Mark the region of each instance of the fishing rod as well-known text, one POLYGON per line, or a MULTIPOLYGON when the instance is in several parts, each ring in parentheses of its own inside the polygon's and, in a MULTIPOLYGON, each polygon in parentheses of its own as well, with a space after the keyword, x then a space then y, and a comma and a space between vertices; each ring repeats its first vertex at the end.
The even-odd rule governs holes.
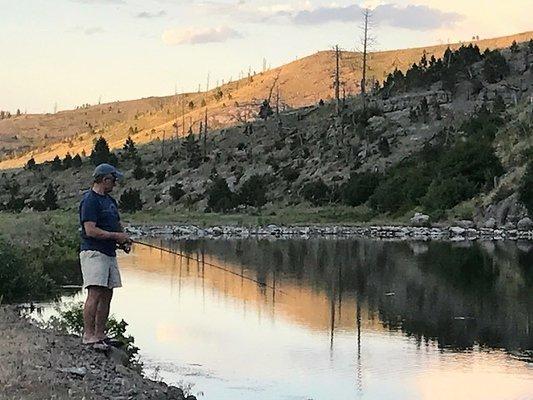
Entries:
MULTIPOLYGON (((287 294, 281 290, 267 284, 259 281, 252 278, 212 263, 203 261, 201 262, 204 264, 212 267, 234 275, 243 279, 251 281, 263 287, 269 288, 275 291, 278 291, 286 296, 287 294)), ((190 256, 184 254, 170 249, 147 243, 136 240, 131 240, 132 243, 137 244, 144 246, 171 254, 179 256, 190 260, 199 262, 199 260, 190 256)))

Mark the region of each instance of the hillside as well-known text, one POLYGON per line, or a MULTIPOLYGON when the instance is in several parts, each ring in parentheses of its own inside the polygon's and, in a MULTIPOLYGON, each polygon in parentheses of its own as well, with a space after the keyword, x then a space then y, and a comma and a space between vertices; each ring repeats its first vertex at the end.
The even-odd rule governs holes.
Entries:
MULTIPOLYGON (((115 152, 126 179, 114 195, 119 199, 127 191, 138 190, 145 210, 173 213, 196 211, 235 211, 275 213, 288 207, 299 207, 309 213, 314 207, 327 206, 336 207, 337 212, 347 206, 351 221, 408 218, 418 211, 429 213, 435 221, 443 219, 469 219, 481 224, 515 224, 529 212, 518 200, 517 191, 528 163, 533 162, 533 41, 515 47, 481 54, 474 46, 463 47, 446 55, 448 62, 438 60, 429 66, 412 68, 388 82, 382 90, 368 98, 367 108, 363 110, 361 97, 347 97, 338 114, 333 101, 285 111, 266 120, 257 120, 210 132, 206 135, 159 140, 115 152)), ((59 161, 7 172, 0 178, 0 184, 4 189, 0 202, 6 210, 41 209, 44 193, 50 185, 54 187, 60 208, 75 209, 81 193, 88 187, 93 164, 86 158, 78 168, 59 161)), ((123 206, 130 207, 133 201, 123 198, 123 206)))
MULTIPOLYGON (((323 51, 280 67, 236 81, 222 85, 206 93, 189 93, 181 95, 117 102, 91 106, 84 106, 78 109, 43 115, 22 115, 0 120, 0 169, 22 167, 31 156, 38 162, 54 159, 56 155, 63 157, 67 154, 90 154, 95 138, 104 136, 112 148, 121 148, 127 136, 131 135, 136 143, 147 143, 153 140, 185 135, 190 129, 197 132, 207 109, 209 130, 214 130, 241 124, 256 118, 259 105, 269 94, 276 81, 273 100, 278 90, 281 110, 289 110, 316 104, 320 99, 329 100, 333 96, 332 79, 334 68, 334 52, 323 51), (206 107, 202 107, 202 101, 206 101, 206 107)), ((448 45, 371 53, 370 58, 370 78, 382 81, 396 68, 404 72, 425 53, 429 56, 441 57, 448 45)), ((357 67, 359 55, 343 51, 341 59, 341 80, 347 97, 358 93, 361 75, 357 67)), ((482 51, 486 48, 507 48, 513 41, 524 42, 533 38, 533 31, 520 34, 475 42, 482 51)), ((456 49, 462 44, 451 44, 449 48, 456 49)))

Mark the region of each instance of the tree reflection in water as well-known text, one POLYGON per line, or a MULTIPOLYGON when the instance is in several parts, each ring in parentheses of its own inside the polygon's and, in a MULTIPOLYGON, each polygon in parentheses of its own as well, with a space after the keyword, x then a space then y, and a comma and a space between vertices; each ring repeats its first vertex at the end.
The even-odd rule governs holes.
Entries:
MULTIPOLYGON (((312 239, 233 239, 173 241, 164 239, 160 244, 196 258, 200 264, 207 256, 241 267, 239 272, 276 288, 289 283, 327 294, 329 303, 331 346, 333 346, 336 318, 342 318, 344 301, 355 298, 355 319, 359 351, 362 318, 378 318, 383 327, 403 333, 416 339, 419 345, 435 340, 440 348, 455 351, 469 350, 477 346, 508 349, 533 349, 533 246, 527 243, 501 242, 464 242, 459 244, 444 242, 393 242, 364 239, 345 239, 316 238, 312 239)), ((275 289, 272 294, 273 308, 277 297, 275 289)))

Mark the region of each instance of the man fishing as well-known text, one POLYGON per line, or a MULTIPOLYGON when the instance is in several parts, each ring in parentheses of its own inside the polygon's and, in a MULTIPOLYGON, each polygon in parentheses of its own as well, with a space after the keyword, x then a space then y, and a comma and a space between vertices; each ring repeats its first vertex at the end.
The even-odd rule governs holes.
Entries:
POLYGON ((94 171, 92 188, 84 193, 79 208, 79 216, 81 227, 80 261, 83 278, 83 287, 87 289, 87 297, 83 310, 84 330, 82 340, 83 344, 114 344, 112 340, 106 336, 105 330, 114 288, 122 287, 121 278, 116 258, 117 245, 128 252, 132 240, 123 231, 116 201, 110 195, 118 180, 124 177, 113 165, 103 163, 97 166, 94 171))

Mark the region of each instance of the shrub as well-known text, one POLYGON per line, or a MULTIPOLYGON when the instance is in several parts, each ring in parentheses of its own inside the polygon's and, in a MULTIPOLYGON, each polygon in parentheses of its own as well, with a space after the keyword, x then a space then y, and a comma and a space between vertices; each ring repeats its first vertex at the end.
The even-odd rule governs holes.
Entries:
POLYGON ((36 166, 36 163, 34 158, 32 156, 27 162, 25 167, 29 170, 34 170, 36 166))
POLYGON ((62 170, 62 164, 60 159, 59 156, 56 155, 51 164, 51 170, 53 171, 57 171, 62 170))
POLYGON ((236 194, 232 192, 229 188, 225 179, 223 178, 215 178, 213 182, 208 189, 207 192, 208 199, 207 208, 209 211, 220 212, 226 212, 236 207, 237 203, 237 198, 236 194))
POLYGON ((121 195, 119 201, 119 206, 121 210, 132 213, 141 210, 143 206, 143 203, 140 196, 140 190, 131 188, 124 191, 121 195))
POLYGON ((72 167, 77 168, 81 167, 82 165, 82 160, 79 154, 77 154, 73 157, 72 162, 72 167))
POLYGON ((124 153, 123 154, 123 158, 126 159, 135 159, 137 156, 137 150, 135 146, 135 144, 131 136, 128 136, 123 146, 124 153))
POLYGON ((166 175, 166 171, 164 170, 158 170, 155 175, 157 184, 160 184, 164 182, 166 175))
POLYGON ((290 166, 287 166, 281 169, 281 175, 287 182, 291 183, 298 179, 300 172, 299 170, 295 168, 290 166))
POLYGON ((72 167, 73 161, 73 160, 70 154, 68 152, 62 162, 63 168, 64 169, 68 169, 72 167))
POLYGON ((302 195, 304 199, 308 201, 315 206, 319 206, 324 205, 330 202, 331 198, 331 190, 320 178, 319 180, 305 184, 302 190, 302 195))
POLYGON ((56 190, 52 184, 49 184, 45 193, 43 197, 43 204, 46 208, 50 210, 54 210, 58 208, 57 201, 57 194, 56 190))
POLYGON ((485 58, 483 66, 483 75, 486 80, 490 83, 495 83, 501 80, 510 73, 510 68, 505 58, 498 50, 494 50, 489 53, 485 58))
POLYGON ((267 203, 266 195, 267 183, 265 178, 257 175, 253 175, 245 182, 243 184, 238 192, 238 199, 240 204, 256 207, 261 207, 267 203))
POLYGON ((8 303, 13 302, 39 298, 42 294, 52 292, 54 284, 50 278, 39 269, 30 264, 21 254, 25 253, 23 250, 0 238, 0 257, 2 261, 0 264, 0 297, 3 301, 8 303))
POLYGON ((524 204, 530 216, 533 216, 533 163, 531 160, 527 165, 525 173, 520 182, 519 190, 518 191, 519 201, 524 204))
POLYGON ((374 192, 379 182, 381 175, 377 173, 366 172, 362 173, 357 173, 351 174, 349 180, 341 187, 342 199, 345 204, 352 206, 357 206, 366 202, 374 192))
POLYGON ((176 202, 180 200, 185 194, 185 192, 181 183, 177 183, 171 187, 169 192, 174 202, 175 201, 176 202))

